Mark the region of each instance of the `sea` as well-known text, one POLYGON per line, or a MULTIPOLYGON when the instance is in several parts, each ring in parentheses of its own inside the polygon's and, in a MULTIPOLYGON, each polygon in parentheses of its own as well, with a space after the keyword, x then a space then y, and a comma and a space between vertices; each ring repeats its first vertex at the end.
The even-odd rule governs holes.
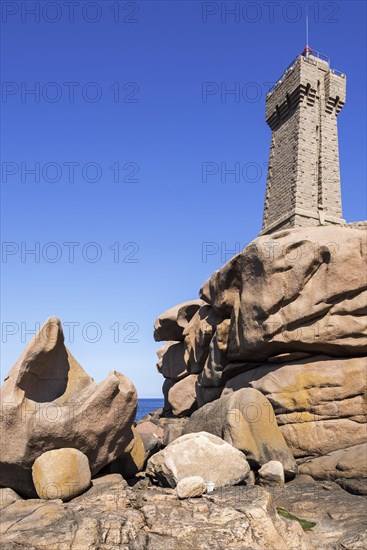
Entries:
POLYGON ((136 417, 135 421, 137 421, 147 414, 159 408, 163 407, 164 402, 163 398, 138 398, 138 405, 136 417))

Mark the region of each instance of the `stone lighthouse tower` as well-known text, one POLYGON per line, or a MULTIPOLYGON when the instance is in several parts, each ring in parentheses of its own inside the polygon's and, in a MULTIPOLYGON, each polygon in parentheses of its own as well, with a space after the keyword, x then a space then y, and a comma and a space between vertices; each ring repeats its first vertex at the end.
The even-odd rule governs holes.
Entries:
POLYGON ((307 45, 304 52, 296 58, 273 88, 268 94, 266 100, 266 121, 272 131, 262 231, 260 235, 266 234, 285 229, 328 224, 343 224, 341 202, 337 123, 337 117, 345 102, 346 94, 346 79, 345 75, 330 68, 328 60, 323 59, 320 54, 312 53, 307 45))

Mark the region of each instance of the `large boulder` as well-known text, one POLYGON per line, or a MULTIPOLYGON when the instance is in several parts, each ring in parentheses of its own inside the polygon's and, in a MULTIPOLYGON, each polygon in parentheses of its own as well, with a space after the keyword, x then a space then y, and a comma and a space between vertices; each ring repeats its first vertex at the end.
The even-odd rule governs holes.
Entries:
POLYGON ((89 488, 91 481, 91 474, 88 459, 84 454, 77 449, 71 448, 64 448, 62 449, 52 450, 44 453, 36 459, 32 467, 32 475, 34 484, 39 498, 49 500, 60 499, 64 501, 72 499, 89 488))
POLYGON ((288 364, 269 364, 249 370, 229 380, 223 392, 223 397, 244 387, 252 387, 262 392, 269 400, 273 406, 278 424, 291 451, 298 458, 322 456, 334 451, 363 443, 366 439, 366 403, 365 399, 366 377, 366 358, 335 358, 324 356, 304 358, 288 364))
POLYGON ((246 479, 250 471, 250 467, 243 453, 224 441, 220 438, 205 432, 183 435, 174 441, 167 447, 149 459, 146 472, 153 480, 170 487, 175 487, 182 479, 193 476, 201 476, 206 483, 213 482, 217 488, 236 484, 246 479))
MULTIPOLYGON (((321 226, 283 231, 257 238, 246 247, 233 264, 234 291, 237 296, 231 300, 234 304, 232 312, 228 354, 230 360, 242 360, 259 361, 280 353, 292 351, 302 351, 339 356, 355 356, 367 353, 367 329, 364 317, 367 302, 366 277, 367 244, 365 231, 345 227, 321 226), (241 276, 241 283, 238 289, 238 272, 241 276)), ((232 266, 223 266, 224 272, 232 266)), ((227 273, 226 280, 231 281, 227 273)))
POLYGON ((178 343, 173 341, 170 341, 166 342, 156 350, 156 354, 158 358, 157 365, 156 364, 158 372, 160 372, 162 364, 162 358, 165 353, 169 347, 173 344, 178 343))
POLYGON ((168 400, 172 409, 173 414, 176 416, 182 416, 189 415, 197 408, 196 393, 196 389, 197 375, 190 375, 175 383, 169 390, 168 393, 168 400))
POLYGON ((56 318, 49 318, 32 340, 8 375, 1 390, 2 410, 0 428, 0 484, 12 488, 24 496, 36 496, 31 469, 34 462, 44 452, 65 447, 73 447, 84 453, 88 458, 92 475, 97 473, 101 468, 119 456, 132 438, 131 427, 134 421, 137 405, 137 396, 135 388, 128 378, 113 370, 104 381, 98 384, 85 372, 64 344, 64 337, 60 321, 56 318))
POLYGON ((177 305, 171 308, 160 315, 155 322, 154 327, 154 337, 155 341, 183 341, 183 331, 196 312, 204 303, 202 300, 198 299, 185 302, 177 305))
POLYGON ((294 459, 277 424, 271 403, 261 392, 251 388, 245 388, 206 405, 193 414, 186 425, 184 432, 186 434, 203 431, 208 432, 222 438, 236 448, 244 452, 248 461, 256 468, 271 460, 277 460, 281 462, 288 478, 293 477, 298 470, 294 459))

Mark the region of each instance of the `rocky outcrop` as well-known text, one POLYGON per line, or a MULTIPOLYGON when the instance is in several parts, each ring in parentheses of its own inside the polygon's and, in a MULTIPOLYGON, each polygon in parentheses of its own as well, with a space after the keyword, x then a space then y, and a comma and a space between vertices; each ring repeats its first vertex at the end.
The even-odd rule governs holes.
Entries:
POLYGON ((128 378, 113 370, 104 381, 98 384, 85 372, 64 344, 64 337, 60 321, 56 318, 50 318, 26 348, 23 354, 9 373, 1 389, 2 410, 0 440, 0 484, 11 487, 23 496, 36 496, 31 469, 34 462, 44 452, 65 447, 73 447, 84 453, 88 458, 92 475, 97 473, 101 468, 118 457, 132 439, 131 427, 133 423, 137 406, 137 397, 135 388, 128 378))
POLYGON ((272 405, 261 392, 252 388, 246 388, 208 404, 203 407, 193 414, 186 425, 184 432, 186 434, 194 432, 206 431, 222 438, 236 448, 242 451, 252 466, 257 469, 272 459, 281 462, 288 478, 293 478, 297 471, 297 466, 292 454, 287 446, 283 436, 277 425, 272 405))
POLYGON ((327 482, 279 487, 240 486, 228 487, 194 499, 178 499, 175 490, 152 487, 142 489, 129 487, 120 475, 115 474, 94 479, 90 490, 69 502, 34 499, 22 500, 16 495, 5 503, 0 498, 1 516, 1 545, 8 550, 36 548, 42 550, 53 548, 65 548, 99 550, 131 549, 142 550, 204 550, 238 548, 285 550, 354 549, 366 547, 365 512, 366 501, 364 497, 348 494, 334 483, 327 482), (310 522, 312 529, 304 531, 300 524, 301 520, 310 522))
POLYGON ((367 532, 365 526, 366 497, 356 496, 348 493, 342 489, 335 483, 327 481, 313 483, 289 484, 284 488, 276 487, 267 487, 266 489, 272 496, 273 503, 279 512, 283 511, 287 512, 281 517, 288 517, 292 516, 314 525, 307 533, 311 548, 326 549, 334 550, 339 549, 358 550, 367 547, 367 532))
POLYGON ((367 354, 367 331, 363 316, 366 312, 367 289, 365 271, 367 255, 365 234, 360 230, 326 226, 279 232, 258 238, 247 246, 239 256, 241 283, 231 318, 231 328, 228 351, 228 359, 238 361, 248 360, 253 361, 264 360, 274 355, 291 351, 302 351, 340 356, 353 356, 367 354))
POLYGON ((183 332, 194 315, 203 304, 203 300, 191 300, 175 306, 161 314, 157 319, 154 325, 154 337, 155 341, 179 341, 183 340, 183 332))
POLYGON ((362 443, 366 440, 366 401, 365 397, 366 381, 366 358, 335 358, 324 356, 316 356, 289 363, 263 365, 247 371, 229 380, 223 392, 223 396, 244 387, 252 387, 262 392, 271 402, 275 412, 277 421, 287 443, 295 457, 300 458, 323 456, 333 451, 362 443))
POLYGON ((190 418, 184 416, 182 417, 166 416, 161 408, 159 411, 154 411, 150 414, 147 415, 138 421, 136 428, 144 442, 144 432, 141 431, 147 429, 159 434, 159 442, 155 450, 160 450, 161 447, 166 447, 173 441, 182 435, 185 426, 190 418), (149 429, 144 427, 149 423, 149 429))
POLYGON ((315 479, 328 479, 333 481, 343 479, 353 479, 364 478, 367 482, 367 443, 365 443, 334 451, 324 456, 305 461, 300 467, 300 473, 310 475, 315 479))
POLYGON ((217 436, 204 432, 199 432, 181 436, 164 449, 150 458, 148 462, 146 472, 149 477, 164 486, 176 487, 177 483, 186 477, 201 476, 207 484, 210 480, 218 488, 236 484, 245 480, 249 473, 250 468, 244 454, 217 436))
MULTIPOLYGON (((204 303, 184 330, 185 362, 187 371, 197 375, 196 400, 199 411, 232 392, 248 387, 256 389, 268 398, 274 409, 277 423, 290 450, 299 463, 364 443, 366 439, 366 403, 365 399, 367 335, 367 280, 365 268, 367 257, 366 223, 357 226, 322 226, 280 231, 256 239, 208 279, 199 292, 204 303)), ((181 382, 173 381, 172 389, 181 382)))
POLYGON ((63 501, 72 499, 89 488, 91 481, 91 474, 88 459, 85 455, 78 450, 73 448, 66 448, 48 451, 44 453, 36 459, 32 467, 32 472, 33 482, 39 498, 49 500, 61 499, 63 501))
POLYGON ((93 480, 93 486, 89 491, 67 503, 58 500, 48 501, 39 499, 19 500, 2 510, 1 533, 1 543, 4 548, 34 548, 46 550, 52 548, 98 549, 109 550, 119 545, 134 541, 145 524, 143 516, 136 509, 128 508, 130 501, 127 492, 127 484, 120 475, 116 474, 93 480))

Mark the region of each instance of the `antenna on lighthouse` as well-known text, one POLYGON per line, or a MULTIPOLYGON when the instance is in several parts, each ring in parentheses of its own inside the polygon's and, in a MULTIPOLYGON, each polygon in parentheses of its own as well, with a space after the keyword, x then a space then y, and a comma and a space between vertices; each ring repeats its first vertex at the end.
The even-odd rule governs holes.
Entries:
POLYGON ((309 24, 308 13, 308 9, 306 6, 306 45, 303 51, 303 55, 308 59, 310 54, 312 51, 309 45, 309 24))
POLYGON ((308 7, 306 7, 306 42, 307 46, 309 42, 309 30, 308 13, 308 7))

